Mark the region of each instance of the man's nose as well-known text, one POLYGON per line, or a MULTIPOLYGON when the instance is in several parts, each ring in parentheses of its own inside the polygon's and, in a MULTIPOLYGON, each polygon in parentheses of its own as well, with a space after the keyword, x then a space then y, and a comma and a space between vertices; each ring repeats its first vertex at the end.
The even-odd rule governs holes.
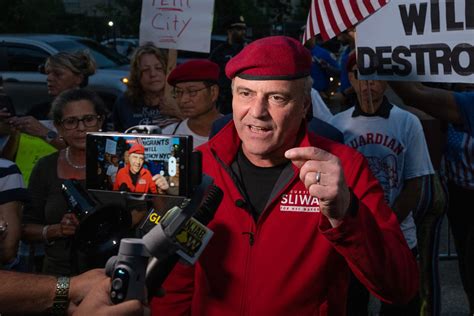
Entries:
POLYGON ((253 104, 251 106, 250 112, 253 117, 258 118, 262 118, 267 116, 268 114, 268 99, 265 97, 256 97, 253 104))

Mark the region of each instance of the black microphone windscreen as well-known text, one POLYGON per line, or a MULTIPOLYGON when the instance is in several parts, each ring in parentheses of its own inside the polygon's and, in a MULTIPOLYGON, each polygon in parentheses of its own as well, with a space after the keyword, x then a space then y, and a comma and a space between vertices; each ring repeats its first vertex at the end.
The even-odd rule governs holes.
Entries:
POLYGON ((223 191, 219 187, 215 185, 211 185, 209 189, 205 198, 200 207, 194 215, 194 218, 204 225, 207 226, 214 216, 223 198, 223 191))

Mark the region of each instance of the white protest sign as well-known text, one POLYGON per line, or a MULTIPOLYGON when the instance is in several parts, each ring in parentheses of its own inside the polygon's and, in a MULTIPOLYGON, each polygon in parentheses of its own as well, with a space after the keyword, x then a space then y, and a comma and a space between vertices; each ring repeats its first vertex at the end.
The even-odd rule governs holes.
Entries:
POLYGON ((167 160, 171 157, 172 145, 171 139, 167 138, 142 138, 142 143, 145 148, 145 160, 167 160))
POLYGON ((357 57, 361 78, 368 79, 444 82, 474 82, 474 0, 393 0, 357 27, 357 57))
POLYGON ((209 52, 213 18, 214 0, 143 0, 140 27, 140 44, 148 42, 153 42, 157 47, 164 48, 201 52, 209 52))
POLYGON ((116 154, 116 150, 117 144, 116 142, 110 139, 106 139, 105 150, 106 153, 110 153, 110 154, 114 155, 116 154))

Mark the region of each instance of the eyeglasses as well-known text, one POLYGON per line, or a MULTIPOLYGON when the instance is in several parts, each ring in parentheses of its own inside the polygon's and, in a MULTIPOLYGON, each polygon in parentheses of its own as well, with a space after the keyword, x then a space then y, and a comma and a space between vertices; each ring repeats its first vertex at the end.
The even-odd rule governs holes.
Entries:
POLYGON ((70 130, 77 128, 79 124, 79 122, 83 122, 84 126, 87 127, 95 127, 101 117, 100 115, 86 115, 81 118, 75 117, 69 117, 60 121, 61 124, 65 129, 70 130))
POLYGON ((186 94, 188 94, 189 97, 195 97, 199 91, 201 91, 208 88, 210 86, 206 86, 200 89, 190 90, 184 89, 174 89, 174 93, 173 97, 177 99, 183 98, 182 97, 186 94))

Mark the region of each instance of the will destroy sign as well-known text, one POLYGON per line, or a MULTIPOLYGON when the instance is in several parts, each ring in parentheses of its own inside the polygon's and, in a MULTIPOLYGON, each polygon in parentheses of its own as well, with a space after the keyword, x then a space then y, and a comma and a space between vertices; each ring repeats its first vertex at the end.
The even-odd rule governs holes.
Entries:
POLYGON ((373 78, 389 80, 406 80, 448 82, 474 82, 474 0, 392 0, 391 2, 357 27, 357 50, 359 69, 362 78, 373 78))

